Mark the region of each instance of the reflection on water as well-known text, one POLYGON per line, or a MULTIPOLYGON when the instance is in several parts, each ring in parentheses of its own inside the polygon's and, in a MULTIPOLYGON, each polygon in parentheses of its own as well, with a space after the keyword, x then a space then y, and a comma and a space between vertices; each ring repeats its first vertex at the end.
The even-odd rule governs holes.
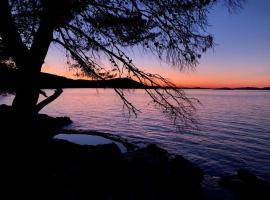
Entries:
MULTIPOLYGON (((180 153, 200 165, 205 171, 214 175, 226 172, 230 172, 241 167, 245 167, 270 180, 270 91, 235 91, 213 90, 187 90, 187 94, 200 100, 202 105, 198 106, 197 116, 200 122, 198 131, 187 131, 183 133, 177 133, 171 122, 155 109, 147 105, 149 99, 145 94, 143 90, 130 91, 129 98, 143 112, 136 118, 128 119, 123 113, 122 104, 118 96, 111 89, 66 89, 61 97, 44 109, 43 112, 54 116, 61 116, 66 115, 71 117, 74 123, 67 128, 77 129, 103 131, 119 135, 134 141, 139 141, 154 142, 162 146, 171 152, 180 153)), ((4 97, 0 97, 0 103, 5 103, 10 104, 12 97, 8 96, 4 97)))
POLYGON ((121 143, 108 139, 105 138, 100 136, 94 135, 75 134, 74 134, 66 134, 60 133, 53 138, 66 140, 76 144, 85 145, 98 145, 115 143, 119 148, 121 152, 122 153, 126 153, 127 151, 126 147, 121 143))

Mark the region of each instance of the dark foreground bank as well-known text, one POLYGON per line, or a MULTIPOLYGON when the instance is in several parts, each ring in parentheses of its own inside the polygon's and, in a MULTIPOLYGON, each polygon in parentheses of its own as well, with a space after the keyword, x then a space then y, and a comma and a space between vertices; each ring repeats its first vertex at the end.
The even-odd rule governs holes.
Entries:
POLYGON ((80 199, 125 200, 143 200, 203 199, 269 199, 269 184, 244 170, 239 171, 237 175, 226 176, 220 180, 221 189, 215 191, 222 191, 222 194, 211 194, 212 190, 205 190, 203 183, 204 173, 200 168, 180 155, 171 155, 166 151, 154 145, 149 145, 143 148, 138 148, 123 141, 130 151, 123 155, 115 144, 100 145, 94 146, 76 144, 53 138, 62 127, 71 122, 69 118, 53 118, 46 115, 38 115, 30 121, 26 122, 21 117, 15 116, 10 107, 2 105, 0 106, 1 136, 2 155, 1 168, 2 194, 5 198, 0 199, 55 199, 76 200, 80 199))

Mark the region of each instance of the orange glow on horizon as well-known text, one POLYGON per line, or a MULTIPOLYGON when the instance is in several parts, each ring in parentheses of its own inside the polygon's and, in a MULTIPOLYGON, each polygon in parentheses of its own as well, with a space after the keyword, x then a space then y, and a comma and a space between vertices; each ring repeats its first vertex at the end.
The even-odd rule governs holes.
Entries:
MULTIPOLYGON (((228 87, 232 88, 241 87, 260 87, 258 88, 266 87, 270 87, 270 76, 265 75, 264 77, 259 77, 253 76, 253 71, 248 74, 238 73, 227 72, 229 73, 221 73, 213 72, 209 73, 197 71, 191 72, 180 72, 175 69, 155 67, 151 67, 146 71, 157 73, 162 75, 168 79, 179 87, 190 87, 215 88, 228 87)), ((85 79, 84 77, 80 77, 76 76, 76 71, 68 69, 68 67, 58 66, 53 67, 45 65, 42 69, 42 73, 43 72, 49 73, 73 79, 85 79)))
POLYGON ((227 87, 231 88, 244 87, 258 87, 260 88, 265 87, 269 87, 270 85, 270 80, 269 78, 265 78, 265 79, 253 77, 253 79, 246 79, 243 77, 239 76, 239 74, 236 74, 229 76, 224 75, 220 74, 214 74, 211 76, 203 74, 196 74, 188 76, 185 76, 185 74, 181 74, 178 79, 172 76, 171 80, 174 81, 175 84, 180 87, 197 87, 216 88, 227 87))
POLYGON ((71 70, 66 67, 56 66, 58 67, 53 67, 45 65, 46 66, 43 66, 41 71, 45 73, 53 74, 56 75, 61 76, 72 79, 78 79, 78 76, 76 76, 76 72, 75 70, 71 70))
POLYGON ((266 87, 270 87, 270 74, 266 71, 262 70, 258 68, 248 67, 244 68, 245 70, 236 68, 232 70, 225 71, 219 68, 212 66, 208 67, 214 70, 207 70, 202 66, 198 66, 197 70, 191 71, 184 71, 182 72, 176 69, 171 69, 163 67, 154 67, 148 68, 153 71, 162 75, 167 78, 174 83, 179 87, 196 87, 215 88, 230 87, 228 88, 247 87, 260 87, 258 88, 266 87))
MULTIPOLYGON (((180 71, 176 68, 172 68, 165 62, 158 60, 153 54, 145 54, 137 49, 135 54, 131 55, 134 59, 134 64, 141 70, 148 73, 159 74, 168 79, 179 87, 198 87, 215 88, 228 87, 232 88, 239 87, 270 87, 270 60, 263 59, 257 54, 253 57, 249 55, 232 57, 230 56, 222 56, 222 54, 209 54, 205 55, 196 68, 196 70, 188 70, 180 71)), ((71 69, 67 66, 67 62, 65 57, 59 50, 52 47, 49 52, 41 71, 74 79, 86 79, 86 77, 80 76, 76 76, 76 73, 79 73, 79 70, 71 69)), ((104 67, 109 63, 105 60, 99 60, 104 67)))

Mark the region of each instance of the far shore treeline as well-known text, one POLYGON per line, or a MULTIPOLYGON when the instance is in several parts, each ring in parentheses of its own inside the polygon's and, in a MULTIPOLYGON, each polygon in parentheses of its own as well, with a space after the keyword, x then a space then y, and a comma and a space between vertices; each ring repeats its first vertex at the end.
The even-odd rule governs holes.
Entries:
MULTIPOLYGON (((143 84, 127 78, 119 78, 108 80, 75 80, 60 76, 52 74, 45 73, 41 73, 40 82, 41 88, 45 89, 64 88, 116 88, 139 89, 149 89, 154 88, 143 84)), ((15 90, 17 77, 17 70, 0 64, 0 91, 12 92, 15 90)), ((270 90, 270 87, 259 88, 255 87, 228 88, 215 88, 195 87, 189 88, 191 87, 180 88, 183 89, 209 89, 232 90, 270 90)))

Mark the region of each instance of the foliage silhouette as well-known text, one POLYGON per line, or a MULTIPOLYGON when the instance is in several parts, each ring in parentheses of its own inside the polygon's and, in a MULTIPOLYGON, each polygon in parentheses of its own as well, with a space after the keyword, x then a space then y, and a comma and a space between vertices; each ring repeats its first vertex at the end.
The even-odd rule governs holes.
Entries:
MULTIPOLYGON (((19 75, 16 93, 12 106, 17 113, 31 116, 41 109, 37 102, 40 94, 39 82, 40 72, 50 45, 57 45, 66 51, 67 63, 72 67, 80 69, 83 74, 99 80, 104 80, 116 77, 127 77, 149 86, 166 86, 171 89, 145 89, 146 93, 151 97, 152 103, 173 119, 176 124, 183 126, 192 125, 194 121, 192 114, 195 109, 193 103, 194 99, 187 98, 182 90, 174 89, 174 84, 157 74, 146 73, 135 66, 132 60, 126 53, 125 49, 132 47, 142 47, 156 55, 161 59, 180 69, 187 67, 195 67, 202 53, 213 46, 213 37, 206 32, 207 24, 207 13, 219 2, 225 3, 230 10, 241 6, 242 0, 225 0, 221 1, 211 0, 95 0, 60 0, 56 1, 34 0, 0 0, 0 60, 17 68, 19 75), (101 61, 107 59, 110 64, 105 66, 101 61)), ((120 96, 129 113, 135 115, 138 111, 126 97, 123 89, 115 88, 116 93, 120 96)))

